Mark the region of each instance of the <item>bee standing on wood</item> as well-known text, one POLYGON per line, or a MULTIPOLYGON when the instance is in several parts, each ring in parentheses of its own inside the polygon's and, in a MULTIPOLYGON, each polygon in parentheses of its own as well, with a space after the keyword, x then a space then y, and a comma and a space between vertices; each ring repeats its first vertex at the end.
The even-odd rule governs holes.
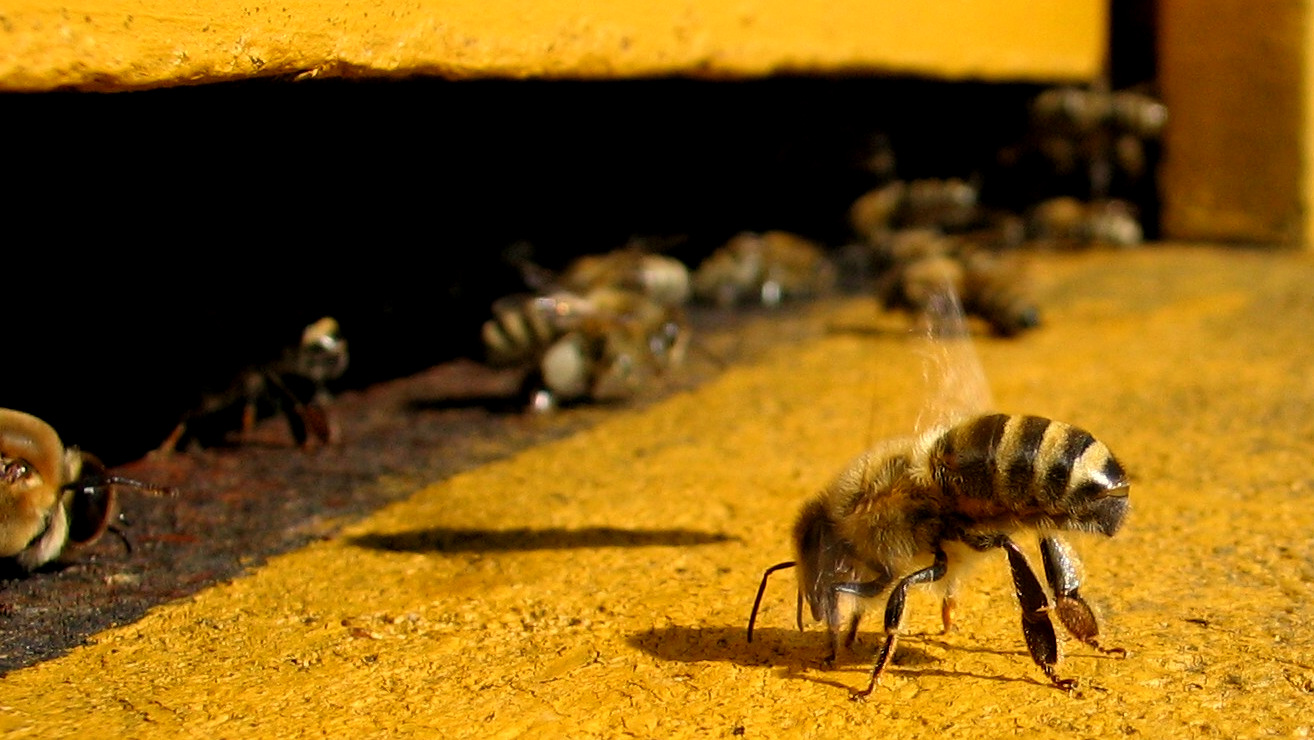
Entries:
MULTIPOLYGON (((769 574, 785 568, 797 567, 799 629, 805 600, 814 619, 825 622, 832 642, 827 662, 833 661, 841 640, 847 648, 854 640, 865 601, 884 597, 884 640, 866 686, 854 698, 869 696, 894 654, 908 590, 915 585, 936 584, 943 588, 942 621, 948 631, 959 582, 974 559, 1000 548, 1007 556, 1021 610, 1023 636, 1033 660, 1057 688, 1071 691, 1078 682, 1058 676, 1059 647, 1049 614, 1053 610, 1071 635, 1104 653, 1124 653, 1101 646, 1095 613, 1081 596, 1077 559, 1058 536, 1066 530, 1115 535, 1127 515, 1129 480, 1109 448, 1083 429, 1034 415, 977 414, 942 418, 918 435, 884 442, 861 457, 804 506, 793 529, 796 558, 766 570, 748 624, 749 642, 769 574), (1053 604, 1013 536, 1038 533, 1045 575, 1054 599, 1053 604), (842 632, 841 594, 858 597, 842 632)), ((954 396, 954 411, 983 403, 989 396, 974 353, 967 362, 943 364, 938 372, 943 391, 954 396)), ((936 299, 942 313, 940 346, 971 352, 955 293, 947 289, 936 299)))

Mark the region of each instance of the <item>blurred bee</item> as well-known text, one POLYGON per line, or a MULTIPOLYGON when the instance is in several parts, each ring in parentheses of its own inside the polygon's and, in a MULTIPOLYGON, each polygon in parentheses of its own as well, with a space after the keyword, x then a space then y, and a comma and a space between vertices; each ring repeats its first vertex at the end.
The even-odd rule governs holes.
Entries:
POLYGON ((1138 246, 1143 241, 1143 231, 1134 206, 1124 200, 1104 199, 1087 203, 1071 197, 1064 196, 1045 200, 1030 209, 1027 219, 1027 236, 1044 247, 1078 248, 1094 245, 1127 247, 1138 246))
POLYGON ((745 232, 737 235, 703 261, 693 275, 693 291, 697 299, 724 307, 754 302, 773 308, 788 299, 812 297, 826 293, 835 286, 836 270, 818 245, 795 234, 781 231, 769 231, 762 233, 745 232))
POLYGON ((204 394, 198 406, 187 413, 160 448, 164 453, 180 449, 190 439, 205 440, 215 432, 210 427, 219 427, 222 435, 230 430, 227 412, 239 406, 241 411, 239 437, 246 438, 254 428, 262 403, 269 404, 284 416, 298 445, 307 447, 312 438, 325 445, 336 441, 337 430, 330 413, 331 397, 327 384, 345 374, 349 359, 347 342, 342 336, 338 322, 333 317, 324 317, 305 327, 298 343, 285 349, 279 358, 270 362, 246 368, 221 392, 204 394))
MULTIPOLYGON (((934 310, 950 295, 960 298, 967 313, 982 318, 998 336, 1011 336, 1040 325, 1040 311, 1031 295, 1026 274, 1017 260, 974 246, 959 238, 947 237, 927 228, 897 232, 889 238, 882 251, 883 266, 876 283, 876 294, 886 308, 909 310, 923 324, 936 324, 942 312, 934 310)), ((926 326, 935 331, 941 327, 926 326)))
POLYGON ((978 225, 983 217, 978 201, 978 189, 976 185, 959 178, 924 179, 907 182, 897 180, 863 194, 850 206, 849 217, 851 228, 859 237, 872 244, 883 242, 893 232, 906 229, 935 229, 945 232, 960 232, 978 225))
POLYGON ((632 246, 597 255, 589 255, 575 259, 557 279, 558 286, 571 293, 585 295, 599 288, 618 288, 643 294, 658 304, 665 306, 678 306, 686 303, 691 293, 691 279, 689 269, 677 259, 647 252, 632 246))
MULTIPOLYGON (((1078 427, 1036 416, 947 412, 917 435, 888 441, 864 454, 803 507, 794 527, 795 560, 775 565, 765 571, 748 623, 749 642, 769 575, 784 568, 798 568, 798 623, 801 630, 804 601, 814 619, 825 622, 830 640, 829 664, 840 646, 853 643, 866 601, 884 597, 884 640, 866 686, 854 698, 870 695, 896 649, 908 588, 931 583, 943 589, 941 617, 946 632, 951 628, 956 593, 970 565, 983 555, 1001 548, 1007 557, 1022 613, 1022 632, 1032 659, 1056 687, 1071 692, 1078 682, 1058 676, 1059 647, 1050 615, 1053 611, 1070 634, 1103 653, 1126 653, 1101 646, 1095 613, 1080 594, 1079 562, 1059 536, 1064 531, 1079 531, 1114 536, 1127 516, 1129 481, 1123 468, 1104 443, 1078 427), (1046 580, 1053 595, 1053 603, 1013 537, 1038 533, 1046 580), (850 602, 846 626, 842 602, 850 602)), ((945 392, 955 394, 962 410, 971 396, 979 403, 988 395, 978 362, 960 332, 937 340, 943 357, 958 358, 938 369, 945 392)), ((961 311, 946 290, 944 325, 961 322, 961 311)))
POLYGON ((117 514, 116 489, 127 486, 153 493, 168 493, 168 489, 108 474, 98 459, 73 447, 66 448, 53 428, 37 417, 12 409, 0 409, 0 559, 14 563, 23 571, 32 571, 58 558, 67 548, 90 545, 109 529, 117 514))
POLYGON ((1098 88, 1056 87, 1041 92, 1033 101, 1031 112, 1033 124, 1058 134, 1079 136, 1090 133, 1102 127, 1107 127, 1146 139, 1159 138, 1166 124, 1168 115, 1167 107, 1153 96, 1136 89, 1113 91, 1098 88))
POLYGON ((1098 85, 1091 89, 1064 87, 1052 88, 1041 93, 1033 102, 1031 111, 1034 147, 1060 177, 1078 175, 1085 179, 1083 191, 1093 198, 1105 198, 1143 181, 1152 168, 1155 147, 1167 122, 1167 108, 1154 97, 1136 89, 1109 91, 1106 86, 1098 85))
POLYGON ((497 301, 492 308, 494 316, 483 325, 482 334, 488 364, 497 367, 531 367, 526 387, 532 409, 545 412, 565 402, 580 400, 613 400, 630 396, 654 376, 682 363, 689 332, 682 312, 676 307, 660 304, 639 293, 614 287, 601 287, 583 296, 562 291, 543 296, 512 296, 497 301))

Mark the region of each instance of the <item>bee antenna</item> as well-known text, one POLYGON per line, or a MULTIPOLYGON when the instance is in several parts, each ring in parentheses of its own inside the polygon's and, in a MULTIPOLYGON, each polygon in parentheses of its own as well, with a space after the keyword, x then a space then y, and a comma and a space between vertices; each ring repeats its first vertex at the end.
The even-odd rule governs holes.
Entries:
POLYGON ((98 475, 94 476, 81 478, 62 487, 63 490, 75 491, 80 490, 92 490, 106 488, 113 486, 125 486, 138 489, 149 494, 173 497, 177 495, 177 489, 172 487, 160 486, 125 477, 108 475, 98 475))
MULTIPOLYGON (((772 566, 766 569, 762 578, 752 609, 747 629, 747 641, 751 643, 752 641, 753 630, 755 622, 769 577, 774 573, 780 570, 795 567, 796 561, 785 561, 772 566)), ((799 620, 801 625, 801 595, 800 593, 799 610, 799 620)))

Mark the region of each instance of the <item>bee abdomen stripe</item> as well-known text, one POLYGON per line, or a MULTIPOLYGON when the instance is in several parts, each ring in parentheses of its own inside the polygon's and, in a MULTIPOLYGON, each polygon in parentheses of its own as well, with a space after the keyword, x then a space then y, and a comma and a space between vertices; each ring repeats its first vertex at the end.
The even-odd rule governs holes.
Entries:
POLYGON ((1093 496, 1125 484, 1126 474, 1109 449, 1101 443, 1095 443, 1085 450, 1073 467, 1070 494, 1083 498, 1093 496))
POLYGON ((1006 491, 1024 491, 1031 486, 1035 478, 1036 461, 1039 454, 1046 430, 1051 426, 1051 420, 1042 417, 1030 416, 1015 416, 1010 418, 999 453, 1000 463, 998 473, 998 484, 1006 491))
POLYGON ((961 494, 970 498, 989 498, 993 489, 997 464, 997 453, 1003 439, 1009 416, 996 414, 977 418, 959 427, 951 442, 955 471, 961 494))
POLYGON ((1056 422, 1051 424, 1045 434, 1037 458, 1037 492, 1045 501, 1058 501, 1063 497, 1068 488, 1073 465, 1095 441, 1091 435, 1083 430, 1056 422))

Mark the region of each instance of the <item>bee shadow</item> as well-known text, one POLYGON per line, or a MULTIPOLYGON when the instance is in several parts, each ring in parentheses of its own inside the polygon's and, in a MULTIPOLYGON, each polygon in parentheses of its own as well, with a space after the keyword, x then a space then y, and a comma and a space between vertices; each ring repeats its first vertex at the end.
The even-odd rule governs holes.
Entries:
MULTIPOLYGON (((821 677, 816 671, 832 671, 861 676, 864 681, 872 666, 881 637, 861 640, 851 649, 841 650, 834 663, 828 666, 823 663, 828 646, 824 632, 800 632, 784 629, 761 629, 755 631, 753 643, 747 643, 744 628, 671 626, 646 630, 630 636, 631 645, 661 660, 676 662, 724 661, 747 667, 775 667, 783 669, 782 676, 850 690, 858 688, 858 683, 821 677)), ((993 675, 933 667, 942 663, 942 659, 914 642, 951 651, 963 650, 1009 655, 1012 651, 998 651, 985 648, 966 648, 909 634, 898 646, 887 674, 894 675, 970 678, 1001 682, 1022 682, 1046 686, 1050 684, 1028 676, 993 675)))
POLYGON ((502 530, 437 527, 390 534, 368 534, 351 538, 351 545, 369 549, 403 552, 500 552, 615 547, 640 547, 661 546, 678 547, 715 544, 739 540, 730 535, 681 529, 626 529, 611 527, 586 527, 577 529, 551 528, 538 529, 524 528, 502 530))

